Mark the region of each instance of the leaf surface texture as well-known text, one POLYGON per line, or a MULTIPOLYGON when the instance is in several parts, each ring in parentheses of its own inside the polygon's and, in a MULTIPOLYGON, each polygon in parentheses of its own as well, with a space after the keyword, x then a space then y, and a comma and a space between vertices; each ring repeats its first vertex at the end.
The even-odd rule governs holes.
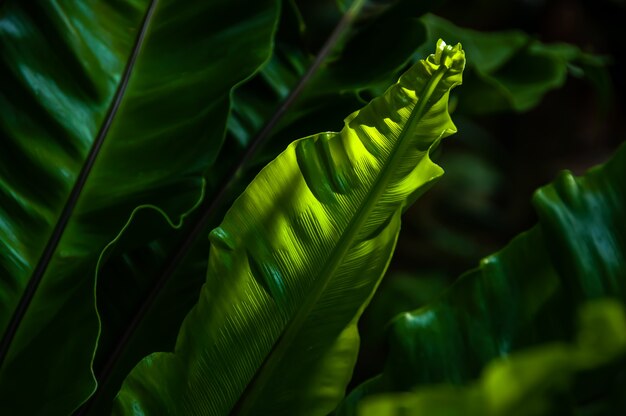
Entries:
POLYGON ((115 414, 154 413, 223 415, 228 414, 328 414, 341 398, 349 379, 358 344, 355 321, 375 289, 389 261, 398 234, 400 212, 443 172, 428 158, 429 151, 440 139, 456 131, 447 111, 449 90, 460 82, 465 59, 459 44, 453 48, 440 41, 435 54, 413 66, 382 96, 345 119, 345 128, 338 133, 323 133, 298 140, 261 171, 227 213, 221 225, 210 233, 211 249, 207 279, 199 301, 183 323, 174 353, 155 353, 143 360, 130 374, 118 396, 115 414))

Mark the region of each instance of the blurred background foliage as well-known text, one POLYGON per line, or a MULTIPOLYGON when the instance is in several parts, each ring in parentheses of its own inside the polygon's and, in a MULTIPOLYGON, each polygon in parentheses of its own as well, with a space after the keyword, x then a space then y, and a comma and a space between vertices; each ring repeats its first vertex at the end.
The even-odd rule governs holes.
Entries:
POLYGON ((450 43, 460 41, 467 52, 468 64, 463 86, 454 91, 451 110, 459 133, 446 141, 434 159, 447 171, 441 181, 404 214, 402 231, 394 259, 379 291, 361 321, 362 347, 352 386, 380 372, 386 355, 383 333, 386 324, 395 314, 419 307, 437 295, 464 271, 475 267, 481 258, 503 247, 514 236, 532 226, 537 219, 529 201, 535 189, 551 181, 562 168, 581 174, 592 166, 605 161, 626 135, 620 119, 624 111, 626 61, 621 51, 626 15, 626 2, 618 0, 545 0, 479 1, 335 0, 305 1, 291 0, 284 1, 273 56, 261 72, 236 91, 226 144, 228 152, 244 154, 250 142, 261 148, 245 170, 250 176, 294 138, 313 134, 321 129, 338 131, 342 125, 335 115, 348 114, 385 89, 410 62, 423 57, 440 36, 450 43))
POLYGON ((613 391, 598 398, 596 389, 589 387, 589 379, 601 385, 611 371, 611 366, 623 365, 622 355, 626 349, 626 315, 622 304, 613 300, 602 299, 585 303, 578 309, 577 336, 568 342, 551 342, 514 352, 507 356, 494 359, 482 367, 481 374, 462 386, 436 383, 420 386, 409 391, 381 394, 365 398, 359 405, 359 416, 400 415, 431 415, 530 416, 562 414, 591 415, 609 415, 621 413, 624 408, 623 395, 618 393, 624 383, 615 383, 613 391), (586 404, 577 407, 571 397, 573 393, 581 401, 581 396, 586 404), (594 370, 604 378, 589 377, 594 370), (579 381, 587 379, 587 385, 581 386, 579 381))

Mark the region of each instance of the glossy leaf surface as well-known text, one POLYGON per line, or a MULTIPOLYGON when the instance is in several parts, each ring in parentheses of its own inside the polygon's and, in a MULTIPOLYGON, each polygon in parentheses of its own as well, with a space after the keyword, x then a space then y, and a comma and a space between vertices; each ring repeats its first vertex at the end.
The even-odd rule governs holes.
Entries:
POLYGON ((429 159, 428 152, 440 139, 456 131, 447 111, 449 90, 460 82, 465 60, 460 45, 452 48, 439 41, 435 54, 415 65, 381 97, 347 118, 340 133, 323 133, 294 142, 256 177, 227 213, 221 225, 210 233, 211 249, 207 279, 198 303, 183 322, 175 352, 151 354, 134 369, 118 395, 116 414, 154 413, 223 415, 228 414, 328 414, 344 394, 359 343, 355 323, 382 276, 394 248, 402 210, 443 172, 429 159))
MULTIPOLYGON (((136 1, 113 2, 4 2, 0 11, 0 69, 3 79, 0 101, 0 285, 0 330, 3 334, 4 358, 0 374, 0 406, 1 412, 31 414, 66 414, 82 402, 95 388, 91 367, 99 326, 94 297, 95 270, 101 251, 118 234, 136 207, 156 208, 176 223, 195 205, 202 193, 204 172, 213 162, 222 143, 231 87, 251 74, 266 57, 276 14, 271 2, 256 2, 254 7, 239 8, 236 2, 197 2, 183 7, 174 1, 136 1), (224 6, 232 9, 233 22, 219 16, 224 6), (234 59, 228 53, 234 49, 247 51, 234 59)), ((150 238, 152 230, 148 227, 142 238, 150 238)))
MULTIPOLYGON (((622 146, 610 161, 577 179, 566 171, 552 184, 538 190, 533 200, 540 217, 539 224, 514 240, 503 250, 483 260, 480 267, 464 275, 441 297, 429 305, 412 312, 403 313, 394 320, 389 333, 390 353, 384 373, 354 390, 344 403, 339 414, 355 414, 357 403, 365 396, 387 391, 407 391, 434 383, 463 385, 474 381, 489 362, 527 347, 548 342, 570 340, 575 332, 574 318, 578 307, 589 300, 610 296, 626 302, 626 263, 623 256, 626 251, 626 226, 623 215, 626 205, 626 186, 622 179, 626 173, 626 146, 622 146)), ((620 371, 625 368, 621 365, 601 376, 588 377, 588 382, 571 396, 572 403, 583 403, 608 396, 605 400, 615 400, 620 371)))

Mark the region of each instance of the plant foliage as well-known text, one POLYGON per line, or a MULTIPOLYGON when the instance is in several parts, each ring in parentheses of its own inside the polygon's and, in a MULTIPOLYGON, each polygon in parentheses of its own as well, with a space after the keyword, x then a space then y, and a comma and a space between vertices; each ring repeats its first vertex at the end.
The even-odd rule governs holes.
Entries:
MULTIPOLYGON (((274 1, 246 2, 216 1, 195 3, 194 9, 178 7, 176 2, 136 1, 115 2, 99 1, 87 4, 71 2, 8 2, 1 5, 0 43, 2 87, 0 98, 0 199, 0 363, 0 402, 5 409, 17 409, 26 414, 68 414, 92 393, 96 384, 91 366, 98 337, 103 348, 109 343, 107 330, 100 334, 94 295, 96 264, 104 247, 122 230, 134 209, 156 210, 176 224, 201 196, 205 171, 214 161, 222 142, 232 86, 250 76, 268 56, 278 7, 274 1), (228 56, 228 50, 247 50, 235 59, 228 56)), ((115 302, 98 311, 106 324, 124 311, 124 293, 135 284, 128 274, 117 281, 115 302)), ((151 241, 153 229, 144 226, 133 244, 151 241)))
MULTIPOLYGON (((544 44, 520 30, 486 33, 459 27, 430 13, 439 1, 369 0, 308 2, 297 0, 227 0, 176 2, 170 0, 6 1, 0 4, 0 414, 91 415, 120 414, 277 414, 328 415, 345 397, 360 343, 357 322, 383 277, 397 243, 401 215, 444 171, 430 159, 442 138, 456 131, 448 110, 457 111, 460 123, 472 126, 469 117, 506 111, 524 112, 537 105, 547 92, 562 86, 568 74, 590 78, 604 99, 611 93, 603 59, 566 44, 544 44), (464 49, 470 56, 460 92, 449 95, 465 68, 464 49), (446 46, 439 38, 466 46, 446 46)), ((461 403, 491 382, 492 374, 512 374, 502 356, 510 352, 511 364, 554 360, 554 345, 569 354, 561 376, 579 383, 573 374, 614 374, 621 365, 589 360, 588 345, 574 341, 574 312, 609 294, 624 299, 622 191, 616 179, 624 162, 613 162, 579 180, 568 176, 537 194, 536 202, 541 224, 492 257, 426 309, 443 319, 434 331, 421 332, 398 318, 392 324, 389 361, 383 375, 352 392, 338 412, 396 412, 396 404, 411 412, 428 383, 456 383, 461 403), (391 394, 362 402, 359 398, 370 393, 391 394), (397 392, 419 391, 400 398, 397 392)), ((596 332, 615 335, 619 329, 619 307, 604 302, 598 309, 599 322, 618 329, 596 332)), ((623 409, 612 389, 610 399, 598 401, 603 409, 623 409)), ((409 293, 391 309, 426 298, 425 293, 409 293)), ((480 396, 502 401, 504 408, 517 402, 497 393, 480 396)), ((388 318, 385 311, 376 313, 380 328, 388 318)), ((424 285, 415 281, 402 287, 405 292, 424 285)), ((423 311, 400 315, 420 321, 423 311)), ((536 386, 521 379, 519 392, 536 386)), ((607 384, 587 383, 603 393, 607 384)))
MULTIPOLYGON (((626 146, 622 146, 610 161, 578 178, 566 171, 553 183, 537 191, 533 201, 540 219, 538 225, 515 239, 503 250, 482 260, 480 267, 465 274, 445 293, 425 307, 396 316, 389 329, 390 353, 384 372, 353 391, 338 414, 354 414, 362 397, 385 392, 434 389, 432 395, 408 396, 407 403, 414 405, 416 412, 432 400, 440 401, 452 394, 459 394, 459 401, 450 404, 454 410, 448 410, 443 402, 440 411, 458 415, 466 400, 471 400, 475 414, 505 414, 536 393, 542 398, 545 392, 584 370, 587 381, 573 390, 559 404, 560 411, 566 412, 592 405, 618 413, 624 404, 619 393, 624 367, 623 305, 626 301, 625 259, 626 237, 623 214, 626 203, 626 187, 622 179, 626 173, 626 146), (585 338, 575 346, 562 345, 575 339, 576 317, 578 308, 589 308, 592 312, 584 312, 579 337, 585 338), (507 400, 507 391, 485 391, 499 384, 516 386, 520 389, 507 400), (503 400, 501 410, 488 410, 486 401, 503 400), (474 382, 483 372, 482 379, 473 387, 459 390, 457 386, 474 382), (608 370, 601 365, 613 359, 619 364, 608 370), (599 306, 590 302, 605 298, 614 299, 599 306), (518 370, 526 366, 526 379, 518 370), (493 382, 499 376, 511 381, 493 382), (589 370, 597 367, 601 370, 593 374, 589 370)), ((398 412, 386 398, 372 405, 388 408, 391 414, 398 412)), ((530 406, 519 414, 536 414, 530 406)))

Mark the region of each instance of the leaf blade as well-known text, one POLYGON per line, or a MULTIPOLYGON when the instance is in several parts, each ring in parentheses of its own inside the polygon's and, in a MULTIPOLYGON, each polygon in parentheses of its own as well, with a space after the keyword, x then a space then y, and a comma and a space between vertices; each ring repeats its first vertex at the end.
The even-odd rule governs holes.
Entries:
MULTIPOLYGON (((32 240, 34 253, 28 258, 36 263, 42 251, 37 242, 43 241, 59 217, 92 147, 96 157, 67 225, 61 227, 62 234, 30 303, 10 345, 0 376, 1 408, 29 413, 68 413, 88 397, 95 385, 91 367, 99 324, 94 303, 94 271, 101 251, 117 234, 137 206, 157 206, 174 222, 185 215, 201 195, 204 171, 214 162, 223 140, 231 87, 251 74, 266 57, 276 13, 275 1, 259 2, 227 20, 214 11, 222 6, 216 2, 179 7, 175 2, 130 0, 112 3, 103 1, 77 5, 72 2, 3 4, 2 17, 2 71, 18 81, 5 90, 3 83, 2 140, 2 157, 30 161, 24 176, 13 159, 2 165, 3 206, 15 206, 16 186, 31 187, 30 199, 19 203, 34 212, 46 212, 45 221, 3 212, 3 224, 26 224, 34 230, 20 241, 8 238, 11 248, 1 253, 22 252, 32 240), (230 61, 224 51, 232 45, 248 52, 230 61), (24 368, 46 368, 46 376, 33 379, 24 368), (100 148, 94 147, 100 126, 107 136, 100 148), (142 20, 150 10, 154 12, 144 25, 145 37, 141 37, 142 20), (105 115, 109 108, 119 106, 114 118, 105 115), (121 89, 126 69, 128 73, 128 85, 121 89), (132 68, 128 63, 135 52, 137 60, 132 68), (259 37, 242 36, 247 29, 259 37)), ((19 287, 2 299, 10 312, 30 278, 30 269, 24 269, 17 285, 10 281, 15 272, 1 273, 3 287, 19 287)), ((151 239, 153 230, 147 227, 140 238, 151 239)), ((2 311, 0 320, 11 315, 2 311)), ((1 260, 2 267, 13 262, 1 260)))
MULTIPOLYGON (((175 354, 154 354, 141 362, 127 380, 117 399, 117 413, 128 414, 136 407, 150 412, 161 408, 171 412, 218 414, 260 412, 284 413, 298 407, 296 399, 270 394, 295 379, 291 370, 285 382, 279 380, 279 370, 291 367, 295 356, 315 363, 354 319, 373 291, 388 262, 399 227, 399 216, 407 200, 441 174, 441 169, 430 161, 427 154, 433 144, 454 131, 447 109, 448 90, 460 82, 465 59, 459 45, 453 49, 440 42, 436 54, 412 68, 387 94, 347 118, 342 133, 324 133, 296 141, 260 173, 228 212, 221 226, 211 233, 212 246, 207 280, 199 302, 183 323, 175 354), (320 324, 322 333, 308 358, 297 348, 300 338, 312 342, 318 316, 326 316, 330 307, 336 314, 330 323, 320 324), (354 298, 345 290, 354 284, 354 298), (337 292, 346 297, 339 304, 337 292), (181 380, 194 380, 183 386, 181 380), (372 264, 363 261, 373 256, 372 264), (157 379, 170 384, 156 384, 157 379)), ((335 392, 316 413, 325 414, 333 408, 342 387, 327 381, 335 392)), ((296 397, 321 397, 304 394, 296 397)), ((301 406, 314 402, 309 398, 301 406)))

